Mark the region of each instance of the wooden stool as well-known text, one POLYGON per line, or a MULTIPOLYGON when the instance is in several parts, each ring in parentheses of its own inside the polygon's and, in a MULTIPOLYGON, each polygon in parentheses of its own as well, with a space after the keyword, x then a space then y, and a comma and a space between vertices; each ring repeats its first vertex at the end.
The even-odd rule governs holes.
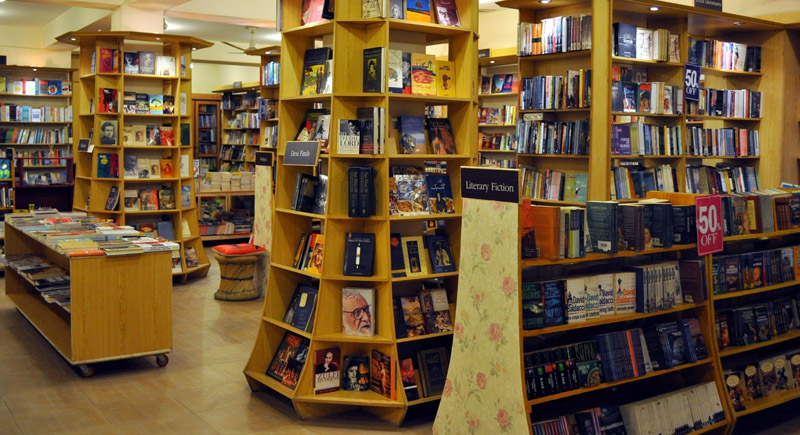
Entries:
POLYGON ((264 251, 241 255, 227 255, 216 252, 215 257, 219 265, 220 271, 220 285, 218 290, 214 295, 215 299, 221 300, 236 301, 252 300, 258 297, 259 293, 255 286, 253 278, 256 266, 264 252, 264 251))

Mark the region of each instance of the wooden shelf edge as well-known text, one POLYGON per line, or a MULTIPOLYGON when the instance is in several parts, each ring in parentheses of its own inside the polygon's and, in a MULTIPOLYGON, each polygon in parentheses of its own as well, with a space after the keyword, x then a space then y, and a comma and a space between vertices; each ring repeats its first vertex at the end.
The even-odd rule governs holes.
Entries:
POLYGON ((620 251, 615 254, 593 253, 589 253, 584 257, 553 260, 537 258, 522 260, 521 267, 544 266, 569 264, 596 261, 605 261, 617 258, 638 256, 655 254, 688 250, 696 248, 696 244, 684 244, 680 245, 674 245, 669 248, 654 248, 641 251, 620 251))
POLYGON ((286 330, 309 339, 311 339, 311 333, 304 331, 298 329, 280 320, 270 318, 266 316, 263 316, 262 319, 267 322, 271 324, 282 328, 286 330))
POLYGON ((246 376, 279 393, 292 400, 295 391, 287 387, 276 380, 264 374, 250 370, 245 370, 245 376, 246 376))
POLYGON ((413 337, 398 338, 396 343, 404 343, 429 339, 448 336, 452 336, 454 331, 445 331, 447 332, 442 332, 430 334, 426 334, 413 337))
POLYGON ((795 399, 800 398, 800 389, 795 389, 782 394, 775 395, 762 398, 749 403, 745 403, 746 409, 742 411, 735 412, 736 419, 744 416, 758 412, 784 403, 795 399))
POLYGON ((769 286, 765 286, 760 288, 744 290, 740 290, 732 292, 712 295, 712 300, 716 301, 753 295, 773 291, 778 290, 797 285, 800 285, 800 280, 795 280, 769 286))
POLYGON ((778 335, 769 340, 744 346, 731 346, 719 351, 719 357, 723 358, 747 352, 776 344, 782 343, 793 339, 800 338, 800 330, 795 329, 780 335, 778 335))

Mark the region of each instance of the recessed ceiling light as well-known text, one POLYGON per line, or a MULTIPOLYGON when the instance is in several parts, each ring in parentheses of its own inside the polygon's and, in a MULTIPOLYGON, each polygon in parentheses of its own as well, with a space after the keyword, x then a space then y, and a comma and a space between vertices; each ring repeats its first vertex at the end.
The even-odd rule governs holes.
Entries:
POLYGON ((70 39, 71 41, 75 41, 77 39, 75 37, 71 37, 70 39))
POLYGON ((157 40, 161 40, 161 38, 159 37, 154 38, 157 40))
POLYGON ((192 47, 192 49, 194 52, 197 48, 196 47, 192 47))
POLYGON ((193 62, 189 64, 189 68, 192 69, 193 69, 193 62))
POLYGON ((540 3, 544 4, 548 4, 552 1, 550 0, 539 0, 540 3))
POLYGON ((271 54, 271 51, 266 51, 265 54, 271 54))
POLYGON ((653 11, 658 11, 659 9, 659 7, 657 6, 654 6, 650 7, 650 10, 653 11))
POLYGON ((36 68, 31 69, 34 71, 38 71, 38 69, 36 68))
POLYGON ((739 21, 736 21, 732 24, 739 26, 744 25, 744 23, 739 21))
POLYGON ((491 60, 490 63, 490 64, 494 64, 496 61, 495 60, 491 60))

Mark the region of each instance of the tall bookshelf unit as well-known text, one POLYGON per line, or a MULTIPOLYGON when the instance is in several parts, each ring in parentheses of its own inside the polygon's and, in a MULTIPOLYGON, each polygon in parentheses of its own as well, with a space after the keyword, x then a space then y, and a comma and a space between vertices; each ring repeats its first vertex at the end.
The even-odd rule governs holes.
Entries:
POLYGON ((73 130, 76 138, 90 138, 90 132, 94 131, 93 152, 79 152, 76 141, 74 152, 76 164, 76 185, 73 208, 103 218, 114 219, 126 225, 154 224, 158 221, 169 220, 173 223, 175 242, 180 244, 181 272, 173 271, 173 276, 182 280, 207 275, 210 264, 200 240, 192 170, 193 150, 191 137, 193 118, 191 68, 192 51, 210 46, 208 42, 192 37, 134 32, 72 32, 58 37, 59 41, 80 46, 80 76, 79 93, 81 113, 75 115, 73 130), (151 51, 156 55, 173 56, 175 60, 175 76, 124 73, 121 56, 119 73, 92 72, 92 57, 94 52, 100 53, 101 48, 117 49, 120 57, 124 52, 151 51), (176 209, 125 211, 123 197, 124 190, 157 189, 163 186, 170 186, 174 194, 176 209), (175 96, 175 114, 141 114, 123 113, 121 106, 124 91, 175 96), (125 126, 141 125, 154 124, 173 127, 174 146, 141 146, 124 143, 122 132, 125 126), (125 179, 122 169, 126 154, 136 155, 138 159, 169 159, 173 170, 173 177, 125 179), (98 153, 118 154, 119 178, 98 178, 98 153), (100 88, 112 88, 118 91, 119 113, 98 113, 100 88), (102 123, 108 120, 117 120, 119 131, 115 145, 102 145, 99 139, 102 123), (111 211, 105 210, 106 200, 113 185, 119 189, 121 198, 116 209, 111 211), (181 207, 181 186, 187 186, 191 191, 190 207, 181 207), (196 253, 198 265, 187 267, 186 253, 192 247, 196 253), (189 165, 184 170, 185 177, 181 177, 181 161, 189 165), (190 234, 184 234, 184 226, 188 226, 190 234), (185 67, 182 72, 181 58, 185 67))
MULTIPOLYGON (((47 107, 60 108, 72 105, 73 70, 67 68, 18 66, 1 65, 0 76, 5 79, 5 87, 0 86, 0 104, 12 104, 36 108, 47 107), (43 81, 55 81, 62 82, 58 90, 49 86, 44 89, 32 89, 43 81), (15 90, 15 83, 25 85, 22 80, 33 85, 27 91, 21 88, 15 90)), ((8 140, 4 137, 0 137, 0 147, 14 149, 14 157, 46 157, 50 155, 64 157, 72 157, 72 137, 71 122, 66 119, 40 122, 0 120, 0 129, 39 130, 44 132, 59 131, 61 137, 43 140, 36 138, 30 138, 23 141, 18 138, 8 140)), ((73 192, 73 182, 47 185, 27 184, 20 179, 15 188, 15 206, 27 209, 30 204, 68 210, 71 206, 70 199, 73 192)), ((43 165, 30 171, 31 175, 41 175, 53 168, 43 165)), ((79 108, 73 105, 73 120, 79 108)))
POLYGON ((317 350, 339 346, 342 355, 368 355, 375 349, 393 357, 416 354, 417 349, 450 345, 453 333, 441 333, 401 339, 396 339, 392 297, 416 294, 424 279, 441 278, 448 294, 452 315, 456 300, 458 272, 398 278, 392 278, 389 256, 390 234, 421 235, 426 220, 443 220, 457 266, 461 224, 459 167, 473 162, 476 148, 477 3, 467 0, 456 0, 461 28, 395 19, 361 18, 361 2, 357 0, 336 1, 335 19, 304 26, 300 26, 301 4, 294 2, 284 3, 279 116, 280 122, 272 247, 264 310, 257 340, 244 373, 253 390, 268 388, 291 400, 301 418, 313 418, 360 408, 396 425, 403 421, 409 408, 439 400, 439 395, 408 402, 399 375, 396 382, 397 396, 395 401, 371 391, 339 391, 323 394, 314 394, 314 355, 317 350), (383 93, 363 93, 360 77, 363 49, 384 47, 423 54, 430 45, 446 46, 449 59, 455 66, 455 97, 446 97, 383 93), (291 210, 296 175, 300 172, 310 173, 313 168, 283 165, 286 142, 292 140, 306 111, 316 104, 331 110, 330 154, 321 155, 319 170, 329 176, 326 215, 310 214, 291 210), (446 160, 455 201, 456 214, 423 216, 390 216, 388 200, 390 166, 422 166, 425 160, 446 160), (456 143, 456 155, 413 154, 401 154, 393 119, 400 115, 424 115, 426 105, 446 105, 456 143), (386 113, 385 153, 377 155, 339 155, 336 144, 339 119, 355 119, 358 107, 382 106, 386 113), (370 338, 342 334, 342 289, 347 286, 375 288, 376 335, 370 338), (310 339, 308 357, 294 389, 265 374, 287 330, 310 339), (333 48, 333 94, 300 96, 304 52, 319 44, 333 48), (373 168, 376 209, 374 216, 363 218, 347 218, 347 171, 350 166, 367 166, 373 168), (373 277, 343 276, 343 256, 346 232, 373 232, 376 237, 373 277), (313 283, 320 285, 313 330, 309 333, 291 327, 282 321, 296 285, 313 283), (313 221, 318 221, 325 238, 322 273, 318 275, 292 268, 295 250, 302 233, 311 231, 313 221))
POLYGON ((199 176, 201 177, 208 171, 217 171, 219 167, 219 154, 221 139, 221 96, 216 94, 195 94, 193 99, 195 122, 195 129, 193 139, 194 157, 200 161, 200 172, 199 176))
POLYGON ((221 139, 219 151, 219 163, 218 170, 226 172, 254 171, 255 152, 259 147, 261 135, 260 121, 257 119, 258 111, 257 99, 259 95, 260 85, 256 82, 249 83, 242 83, 240 87, 229 85, 214 88, 213 92, 222 94, 222 108, 221 139))
MULTIPOLYGON (((513 166, 510 162, 504 167, 516 167, 517 162, 516 151, 512 145, 502 149, 483 149, 480 134, 492 135, 498 133, 516 135, 517 122, 498 124, 480 123, 480 117, 478 127, 479 132, 478 143, 478 164, 495 167, 494 160, 505 161, 513 161, 513 166), (483 161, 486 159, 492 159, 492 163, 483 161)), ((496 55, 478 59, 478 63, 481 77, 486 76, 491 77, 495 74, 516 74, 519 79, 518 66, 518 59, 515 53, 508 55, 496 55)), ((478 83, 479 89, 478 93, 479 109, 483 107, 491 107, 514 106, 517 110, 515 118, 519 119, 519 92, 495 93, 484 93, 480 89, 482 83, 478 83)))
MULTIPOLYGON (((685 177, 687 164, 706 164, 711 166, 723 162, 735 166, 754 166, 758 168, 761 187, 777 187, 783 179, 797 179, 796 151, 781 146, 787 140, 796 140, 794 112, 790 113, 783 103, 784 92, 789 91, 792 76, 796 71, 796 62, 787 59, 791 52, 791 45, 781 25, 773 22, 654 0, 619 0, 596 2, 581 0, 554 0, 546 4, 532 0, 507 0, 497 3, 504 7, 519 9, 519 22, 537 23, 547 18, 584 14, 592 16, 592 50, 519 57, 519 70, 522 78, 538 75, 564 75, 567 69, 583 68, 592 70, 591 108, 548 110, 558 120, 590 119, 590 143, 588 156, 539 155, 518 155, 518 164, 534 166, 539 170, 552 169, 562 171, 588 173, 588 200, 606 200, 610 198, 611 168, 626 160, 641 161, 646 168, 666 164, 675 169, 679 192, 686 192, 685 177), (749 89, 762 92, 762 117, 758 119, 684 115, 664 115, 611 112, 611 67, 624 66, 646 68, 649 82, 660 81, 683 88, 683 65, 688 59, 688 36, 757 45, 762 47, 761 72, 741 72, 702 67, 704 86, 719 89, 749 89), (610 147, 612 118, 620 115, 641 115, 646 124, 681 126, 684 155, 634 157, 612 156, 610 147), (759 130, 760 156, 739 158, 698 158, 687 155, 687 118, 690 122, 701 121, 706 128, 741 127, 759 130), (660 62, 615 57, 612 50, 612 25, 617 21, 651 29, 664 28, 680 36, 680 63, 660 62)), ((566 201, 533 200, 537 203, 571 205, 566 201)))

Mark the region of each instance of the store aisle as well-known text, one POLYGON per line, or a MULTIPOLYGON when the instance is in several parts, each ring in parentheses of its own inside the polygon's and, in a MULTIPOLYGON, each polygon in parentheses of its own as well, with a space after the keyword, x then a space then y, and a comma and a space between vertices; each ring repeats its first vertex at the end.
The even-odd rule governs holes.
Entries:
POLYGON ((0 296, 0 434, 52 434, 56 433, 107 434, 117 433, 234 434, 262 433, 277 434, 325 434, 377 432, 430 433, 431 422, 398 428, 387 425, 369 415, 359 412, 311 422, 299 421, 290 406, 268 393, 251 393, 242 373, 256 335, 263 300, 233 303, 213 300, 219 280, 219 271, 212 253, 208 252, 212 266, 207 278, 173 287, 173 350, 168 367, 157 368, 153 356, 97 365, 95 377, 82 379, 14 308, 3 292, 0 296))

